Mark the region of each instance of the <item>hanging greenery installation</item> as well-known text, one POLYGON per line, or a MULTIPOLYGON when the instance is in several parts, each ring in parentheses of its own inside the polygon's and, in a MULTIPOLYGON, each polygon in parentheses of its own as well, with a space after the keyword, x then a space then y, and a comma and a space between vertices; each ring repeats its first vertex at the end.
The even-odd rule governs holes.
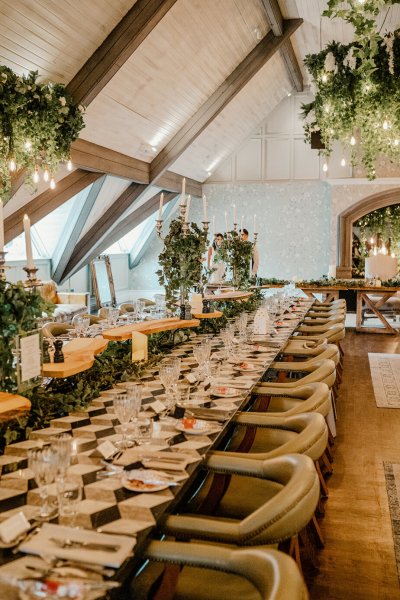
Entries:
POLYGON ((30 72, 25 75, 18 75, 8 67, 0 66, 0 196, 5 202, 8 198, 11 187, 11 177, 18 169, 25 169, 32 184, 37 185, 42 176, 45 182, 49 181, 51 188, 55 187, 54 176, 61 162, 66 162, 69 169, 71 169, 70 155, 71 145, 77 138, 84 125, 83 115, 85 107, 75 104, 63 84, 49 82, 43 83, 38 80, 38 72, 30 72))
MULTIPOLYGON (((400 102, 400 29, 381 36, 377 29, 376 19, 381 8, 399 3, 399 0, 381 0, 349 1, 330 0, 322 16, 342 18, 354 26, 354 41, 349 44, 331 42, 318 53, 307 55, 304 62, 312 78, 315 89, 315 100, 302 106, 306 141, 311 141, 311 134, 318 131, 325 149, 320 152, 327 158, 331 155, 335 139, 350 152, 352 165, 363 165, 369 179, 374 179, 376 160, 384 155, 397 165, 400 161, 400 113, 398 109, 400 102)), ((342 165, 346 164, 343 157, 342 165)))

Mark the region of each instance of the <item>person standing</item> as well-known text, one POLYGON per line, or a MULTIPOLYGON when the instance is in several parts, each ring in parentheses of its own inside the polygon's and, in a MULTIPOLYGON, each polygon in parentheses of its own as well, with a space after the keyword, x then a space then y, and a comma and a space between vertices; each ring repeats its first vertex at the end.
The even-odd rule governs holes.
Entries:
POLYGON ((225 277, 225 263, 223 260, 221 249, 222 249, 223 236, 221 233, 217 233, 211 246, 208 251, 207 267, 209 270, 212 269, 212 273, 210 279, 210 283, 218 283, 222 281, 225 277))
MULTIPOLYGON (((257 274, 259 266, 259 253, 257 245, 252 244, 253 247, 252 252, 251 277, 257 277, 257 274)), ((243 228, 241 232, 241 240, 246 242, 251 243, 248 238, 249 238, 249 234, 247 229, 243 228)))

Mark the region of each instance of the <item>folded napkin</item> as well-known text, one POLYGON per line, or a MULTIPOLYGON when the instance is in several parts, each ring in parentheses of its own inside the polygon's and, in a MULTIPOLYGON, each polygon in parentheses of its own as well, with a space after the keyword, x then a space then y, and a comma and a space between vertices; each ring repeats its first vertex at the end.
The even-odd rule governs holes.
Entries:
POLYGON ((91 563, 115 568, 119 568, 123 563, 131 554, 136 543, 136 539, 126 536, 105 534, 85 529, 77 529, 49 523, 44 523, 38 533, 30 539, 20 545, 19 550, 24 553, 39 555, 50 555, 62 559, 72 560, 75 562, 80 562, 91 563), (83 547, 60 548, 52 539, 63 540, 69 540, 76 542, 111 545, 120 547, 114 552, 100 550, 95 550, 83 547))

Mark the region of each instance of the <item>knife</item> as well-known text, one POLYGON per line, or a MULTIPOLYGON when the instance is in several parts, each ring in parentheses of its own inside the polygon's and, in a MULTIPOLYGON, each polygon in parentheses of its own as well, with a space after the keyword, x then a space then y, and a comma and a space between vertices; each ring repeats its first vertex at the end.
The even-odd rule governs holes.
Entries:
POLYGON ((102 543, 87 542, 78 540, 62 539, 51 537, 50 541, 57 545, 58 547, 66 549, 73 548, 82 548, 88 550, 100 551, 109 552, 116 552, 120 550, 121 546, 112 544, 102 543))

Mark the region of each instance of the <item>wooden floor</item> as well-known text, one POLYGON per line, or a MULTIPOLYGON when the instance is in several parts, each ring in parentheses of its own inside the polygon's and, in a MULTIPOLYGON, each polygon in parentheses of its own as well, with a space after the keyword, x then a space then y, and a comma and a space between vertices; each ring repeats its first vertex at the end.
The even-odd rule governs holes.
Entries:
POLYGON ((338 404, 338 432, 333 474, 329 482, 330 494, 322 524, 327 546, 320 553, 320 570, 309 585, 311 600, 389 600, 400 599, 400 589, 395 560, 383 465, 383 461, 400 462, 400 409, 390 409, 376 408, 368 363, 368 352, 400 353, 400 336, 356 333, 349 331, 343 344, 345 351, 345 371, 338 404))

